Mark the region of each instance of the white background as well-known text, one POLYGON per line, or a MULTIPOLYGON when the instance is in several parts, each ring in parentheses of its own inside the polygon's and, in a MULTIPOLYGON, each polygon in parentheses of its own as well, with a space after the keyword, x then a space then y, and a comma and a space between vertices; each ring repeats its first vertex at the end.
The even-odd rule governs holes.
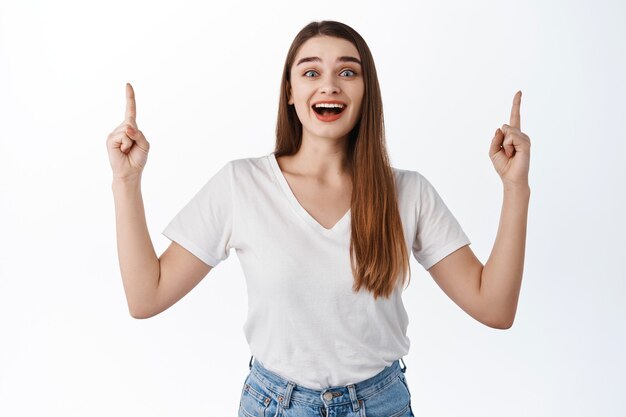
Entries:
POLYGON ((503 189, 487 153, 495 128, 508 123, 513 95, 522 89, 521 129, 531 137, 530 200, 524 278, 514 327, 505 331, 488 328, 467 315, 443 293, 424 269, 412 258, 412 280, 403 297, 410 319, 411 352, 405 359, 415 416, 626 416, 626 324, 624 256, 626 69, 626 7, 622 1, 532 1, 294 2, 162 2, 6 1, 0 4, 0 416, 235 416, 250 357, 243 331, 248 295, 235 251, 174 307, 146 321, 129 316, 118 265, 111 174, 105 143, 108 134, 124 119, 125 82, 132 82, 137 96, 138 125, 152 144, 142 186, 149 232, 159 256, 170 243, 160 231, 226 160, 265 155, 273 150, 280 77, 287 50, 297 31, 312 20, 329 19, 345 22, 361 33, 373 51, 383 95, 389 153, 394 167, 420 171, 433 183, 464 228, 480 261, 486 262, 497 232, 503 189))

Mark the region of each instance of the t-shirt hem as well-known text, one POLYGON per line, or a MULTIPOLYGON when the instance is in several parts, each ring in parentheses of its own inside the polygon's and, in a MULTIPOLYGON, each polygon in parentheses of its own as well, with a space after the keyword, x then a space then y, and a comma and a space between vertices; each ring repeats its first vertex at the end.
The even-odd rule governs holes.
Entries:
POLYGON ((426 258, 423 258, 420 262, 425 270, 429 269, 438 262, 461 247, 472 243, 467 237, 461 237, 449 243, 436 252, 432 255, 426 258))
POLYGON ((194 255, 205 263, 213 268, 221 261, 216 258, 209 255, 201 249, 193 242, 189 240, 175 231, 171 229, 166 229, 162 232, 162 236, 163 235, 172 241, 174 241, 186 249, 194 255))

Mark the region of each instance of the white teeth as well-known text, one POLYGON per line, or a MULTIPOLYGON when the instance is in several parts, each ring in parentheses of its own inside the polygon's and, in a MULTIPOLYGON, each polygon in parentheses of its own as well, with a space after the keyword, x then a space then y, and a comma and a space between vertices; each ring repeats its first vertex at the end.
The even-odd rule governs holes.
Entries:
POLYGON ((319 103, 314 105, 314 107, 319 108, 343 108, 344 106, 343 104, 327 103, 319 103))

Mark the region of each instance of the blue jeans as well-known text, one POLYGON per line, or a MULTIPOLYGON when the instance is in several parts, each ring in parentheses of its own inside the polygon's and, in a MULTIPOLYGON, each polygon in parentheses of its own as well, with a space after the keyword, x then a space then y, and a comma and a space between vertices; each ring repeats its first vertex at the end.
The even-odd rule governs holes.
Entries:
POLYGON ((344 386, 331 387, 320 390, 315 390, 298 385, 266 369, 257 361, 250 359, 250 372, 245 381, 242 389, 238 417, 413 417, 410 400, 411 396, 405 377, 406 366, 400 368, 399 359, 376 375, 361 382, 344 386))

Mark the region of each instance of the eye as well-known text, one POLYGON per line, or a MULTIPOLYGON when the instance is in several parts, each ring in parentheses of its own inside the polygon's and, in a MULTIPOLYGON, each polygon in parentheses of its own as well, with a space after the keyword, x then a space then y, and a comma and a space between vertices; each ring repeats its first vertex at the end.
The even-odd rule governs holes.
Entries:
POLYGON ((348 73, 348 74, 344 76, 348 77, 352 77, 356 76, 356 72, 350 69, 344 69, 340 74, 348 73))
POLYGON ((310 78, 314 77, 317 73, 316 71, 312 70, 308 70, 304 74, 303 73, 304 77, 308 77, 310 78))

